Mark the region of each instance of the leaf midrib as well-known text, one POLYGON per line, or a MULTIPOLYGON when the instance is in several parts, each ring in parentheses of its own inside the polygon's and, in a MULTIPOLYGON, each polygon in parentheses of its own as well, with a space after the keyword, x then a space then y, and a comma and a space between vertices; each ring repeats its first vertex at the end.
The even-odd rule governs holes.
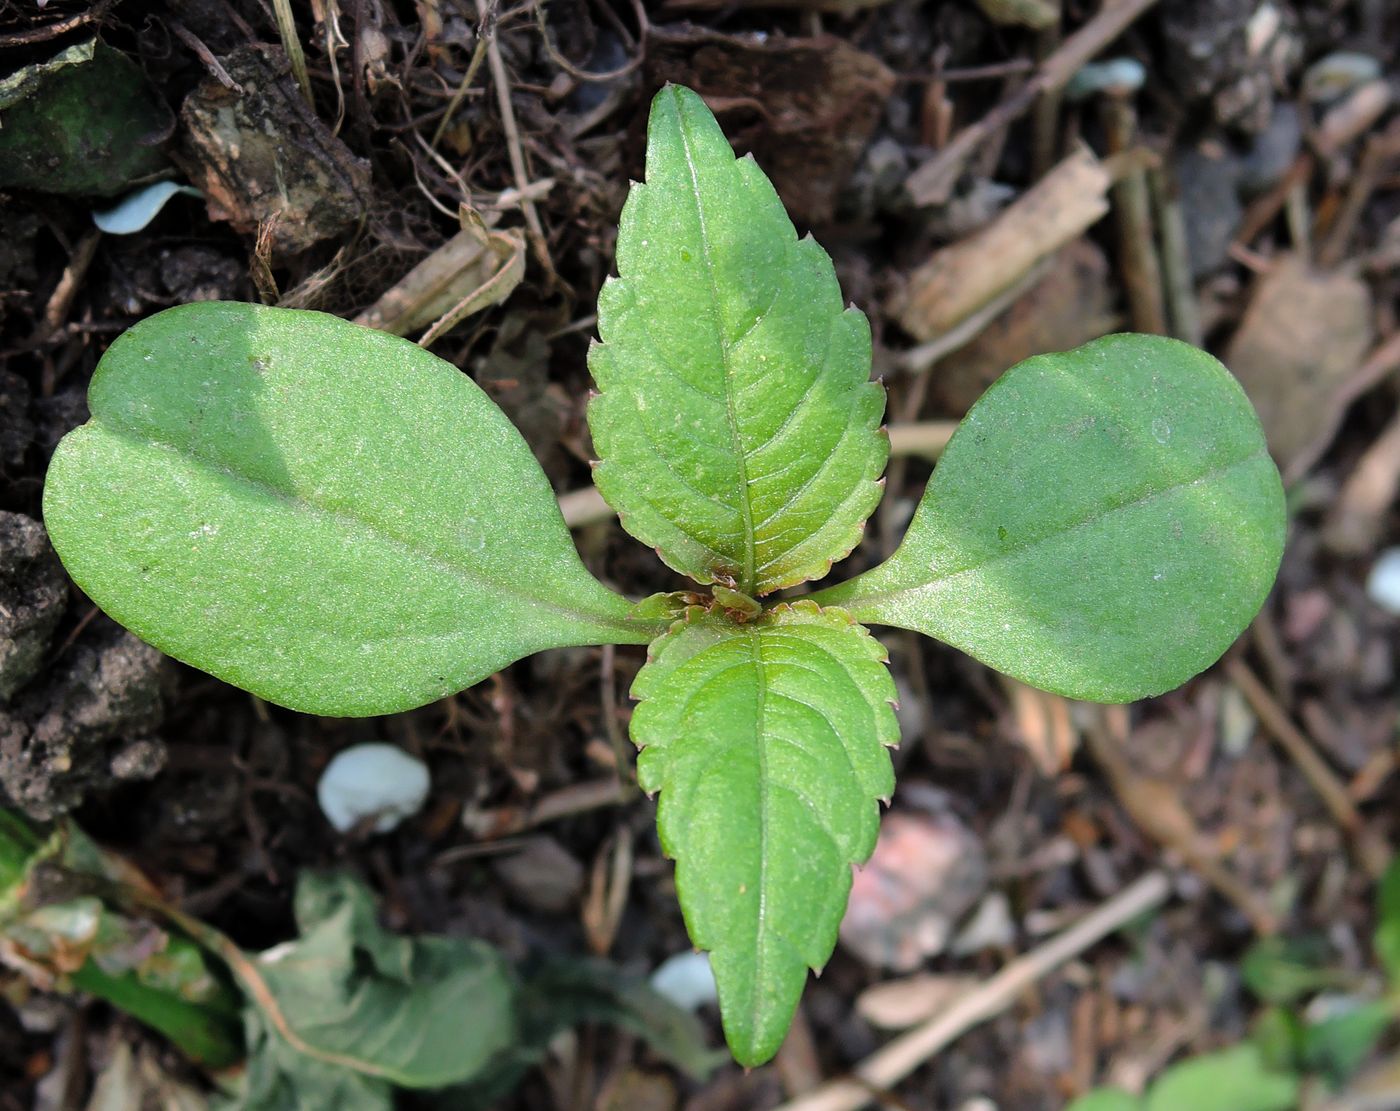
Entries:
POLYGON ((287 503, 294 508, 314 513, 346 525, 363 528, 379 539, 429 563, 452 576, 480 587, 516 597, 529 604, 544 608, 570 621, 609 627, 626 632, 630 637, 639 634, 641 627, 613 618, 572 609, 557 602, 530 594, 420 545, 386 532, 379 523, 360 514, 322 505, 303 495, 290 493, 264 480, 251 477, 168 440, 125 426, 118 420, 93 414, 92 423, 94 427, 140 446, 153 446, 170 453, 179 459, 287 503))
POLYGON ((761 1010, 759 1002, 765 962, 766 946, 763 942, 767 912, 768 885, 768 814, 769 798, 768 765, 764 720, 767 691, 767 674, 762 649, 762 638, 757 630, 748 630, 751 657, 756 674, 755 740, 759 769, 759 879, 758 910, 755 927, 755 965, 753 1007, 751 1020, 754 1031, 758 1028, 761 1010))
POLYGON ((714 309, 714 316, 723 365, 726 420, 739 473, 740 489, 739 505, 743 534, 743 561, 738 589, 744 594, 753 595, 755 588, 755 535, 749 493, 747 461, 734 407, 733 372, 729 341, 726 337, 710 239, 688 125, 679 94, 673 93, 680 137, 691 182, 699 225, 704 267, 714 309))
MULTIPOLYGON (((897 586, 836 603, 856 615, 869 614, 872 608, 904 595, 920 593, 1017 557, 1040 546, 1096 524, 1116 514, 1138 508, 1166 495, 1213 481, 1268 456, 1267 448, 1261 447, 1249 456, 1216 467, 1192 479, 1153 490, 1103 511, 1087 516, 1064 527, 1007 549, 966 567, 941 573, 930 572, 930 577, 913 585, 897 586)), ((818 599, 825 591, 813 596, 818 599)))

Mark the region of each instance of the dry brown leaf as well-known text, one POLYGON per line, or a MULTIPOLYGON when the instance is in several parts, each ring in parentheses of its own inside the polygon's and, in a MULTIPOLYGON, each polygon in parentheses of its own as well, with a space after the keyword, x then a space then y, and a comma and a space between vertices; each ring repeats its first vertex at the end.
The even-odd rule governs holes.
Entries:
POLYGON ((999 676, 1011 702, 1015 737, 1026 748, 1044 776, 1056 776, 1067 769, 1080 743, 1080 734, 1072 719, 1070 702, 1063 697, 1033 688, 1008 676, 999 676))
POLYGON ((1334 434, 1350 393, 1345 386, 1363 363, 1372 339, 1372 299, 1367 285, 1349 273, 1316 271, 1295 255, 1279 259, 1257 285, 1242 322, 1228 346, 1224 361, 1245 389, 1258 412, 1272 452, 1284 472, 1294 477, 1334 434))
POLYGON ((925 814, 905 809, 893 812, 883 820, 877 845, 869 861, 855 873, 846 913, 838 936, 843 947, 871 965, 907 973, 946 947, 960 918, 977 903, 987 883, 986 853, 976 835, 951 813, 925 814))
POLYGON ((403 337, 432 322, 432 326, 420 342, 424 347, 470 314, 505 300, 517 287, 524 273, 525 244, 519 233, 490 231, 477 221, 463 219, 464 228, 419 263, 357 318, 355 322, 403 337))

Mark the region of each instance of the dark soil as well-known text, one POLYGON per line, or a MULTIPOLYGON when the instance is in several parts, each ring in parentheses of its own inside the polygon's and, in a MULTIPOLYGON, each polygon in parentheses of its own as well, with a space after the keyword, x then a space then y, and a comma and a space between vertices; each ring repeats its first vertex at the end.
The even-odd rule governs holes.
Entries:
MULTIPOLYGON (((255 950, 292 937, 291 890, 303 869, 347 868, 369 879, 394 929, 480 936, 512 954, 597 952, 640 972, 689 947, 647 798, 589 791, 612 780, 641 649, 574 649, 536 656, 455 697, 391 719, 318 719, 279 709, 160 656, 100 614, 63 575, 40 528, 44 469, 59 437, 86 419, 85 388, 107 343, 133 322, 172 304, 216 298, 307 306, 353 319, 456 230, 464 202, 505 228, 527 228, 491 68, 483 64, 455 105, 482 23, 465 2, 295 5, 316 108, 302 101, 269 6, 253 0, 52 0, 44 7, 0 0, 0 76, 92 36, 134 61, 167 131, 136 136, 209 199, 179 196, 135 235, 98 234, 90 216, 115 198, 11 183, 0 192, 0 796, 37 820, 71 813, 94 838, 140 867, 175 902, 255 950), (317 775, 338 750, 362 740, 390 740, 429 762, 434 790, 423 813, 387 836, 337 836, 315 803, 317 775), (634 853, 620 920, 599 922, 597 885, 621 842, 634 853), (524 829, 517 819, 547 799, 564 816, 524 829), (260 147, 230 153, 228 127, 258 134, 260 147)), ((894 2, 840 15, 794 5, 683 3, 649 6, 645 35, 628 4, 553 0, 544 37, 530 5, 489 7, 518 125, 518 149, 537 213, 524 282, 504 303, 470 316, 433 348, 483 385, 524 432, 560 493, 589 485, 585 354, 628 180, 641 178, 646 103, 666 79, 704 93, 739 149, 755 151, 795 218, 832 252, 845 295, 870 315, 892 423, 957 418, 996 373, 1023 357, 1135 324, 1113 217, 1074 237, 1048 273, 969 343, 920 373, 907 373, 911 337, 894 312, 914 270, 940 246, 975 233, 1034 182, 1040 142, 1056 162, 1079 142, 1108 153, 1100 98, 1044 102, 977 146, 942 203, 914 205, 908 176, 1016 89, 1059 38, 988 18, 996 4, 894 2)), ((986 859, 974 901, 1004 899, 1009 927, 969 953, 914 959, 922 971, 982 978, 1156 866, 1171 870, 1174 900, 1131 934, 1106 941, 917 1071, 889 1106, 1050 1111, 1097 1082, 1149 1077, 1171 1058, 1237 1041, 1255 1010, 1237 966, 1265 903, 1286 934, 1325 933, 1341 967, 1368 967, 1372 881, 1337 822, 1223 667, 1129 711, 1115 762, 1081 745, 1084 716, 1065 720, 950 648, 886 630, 904 718, 895 811, 929 816, 930 837, 964 836, 986 859), (1254 903, 1224 897, 1197 865, 1205 857, 1227 869, 1254 903)), ((1144 64, 1134 140, 1177 181, 1202 332, 1211 350, 1241 349, 1247 309, 1279 260, 1293 253, 1360 286, 1360 319, 1348 337, 1322 312, 1289 345, 1360 350, 1330 383, 1275 381, 1274 408, 1304 422, 1286 434, 1312 449, 1290 476, 1294 518, 1279 587, 1234 652, 1347 787, 1373 841, 1395 840, 1400 621, 1369 601, 1361 585, 1377 553, 1400 542, 1394 495, 1367 510, 1346 487, 1361 466, 1400 468, 1373 450, 1397 412, 1396 356, 1377 373, 1365 357, 1396 339, 1400 198, 1394 109, 1384 108, 1328 147, 1318 129, 1357 84, 1324 101, 1302 95, 1309 67, 1339 50, 1369 55, 1392 101, 1399 93, 1400 12, 1388 4, 1173 0, 1150 9, 1100 53, 1144 64), (1363 513, 1335 543, 1339 505, 1363 513), (1375 186, 1346 207, 1367 164, 1375 186)), ((838 1076, 886 1040, 854 1006, 864 989, 900 975, 839 950, 804 999, 797 1038, 774 1065, 746 1074, 732 1065, 701 1086, 669 1072, 631 1039, 592 1029, 527 1080, 509 1107, 767 1108, 817 1079, 838 1076)), ((56 1008, 1 971, 0 1108, 36 1107, 36 1084, 66 1067, 78 1107, 112 1040, 157 1041, 103 1008, 70 1000, 56 1008)), ((635 597, 683 584, 609 521, 574 533, 590 569, 635 597)), ((847 572, 880 560, 921 492, 929 464, 896 460, 883 504, 847 572)), ((1085 25, 1099 5, 1066 0, 1065 33, 1085 25)))

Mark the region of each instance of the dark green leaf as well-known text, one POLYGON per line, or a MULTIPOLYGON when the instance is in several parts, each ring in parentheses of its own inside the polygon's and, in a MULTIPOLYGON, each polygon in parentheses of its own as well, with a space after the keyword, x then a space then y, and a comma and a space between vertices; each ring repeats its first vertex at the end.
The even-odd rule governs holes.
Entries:
POLYGON ((1264 1009, 1255 1021, 1251 1030, 1250 1040, 1259 1049, 1264 1066, 1272 1071, 1293 1071, 1298 1068, 1301 1056, 1303 1033, 1302 1023, 1293 1012, 1282 1006, 1272 1006, 1264 1009))
POLYGON ((159 143, 172 129, 171 113, 150 93, 140 67, 122 53, 93 40, 69 46, 48 61, 28 66, 0 79, 0 188, 15 187, 62 194, 111 194, 136 181, 149 179, 170 168, 159 143))
POLYGON ((443 1091, 432 1103, 449 1111, 492 1107, 512 1091, 526 1070, 543 1060, 553 1039, 560 1032, 591 1021, 629 1032, 642 1039, 657 1055, 691 1077, 702 1080, 729 1054, 708 1048, 705 1026, 693 1015, 656 993, 644 979, 628 975, 604 961, 550 958, 522 970, 523 985, 518 1000, 519 1041, 511 1051, 498 1054, 487 1070, 470 1084, 443 1091))
POLYGON ((1400 989, 1400 857, 1396 857, 1391 863, 1378 883, 1376 898, 1377 923, 1374 945, 1377 956, 1390 979, 1393 988, 1400 989))
POLYGON ((407 709, 455 692, 523 656, 548 647, 608 642, 645 643, 665 625, 631 619, 629 603, 597 582, 581 564, 545 477, 525 443, 494 403, 462 373, 411 343, 322 314, 229 303, 201 303, 170 309, 138 324, 113 342, 89 389, 93 420, 64 439, 51 464, 45 491, 45 525, 69 572, 98 605, 156 647, 270 700, 306 712, 359 716, 407 709))
POLYGON ((57 985, 95 995, 161 1033, 193 1060, 212 1068, 226 1068, 242 1058, 238 996, 208 962, 198 945, 138 911, 139 899, 127 896, 146 893, 146 883, 125 863, 103 852, 72 823, 65 822, 43 836, 17 813, 0 808, 0 947, 15 956, 15 966, 45 989, 57 985))
POLYGON ((735 1057, 746 1066, 760 1064, 777 1052, 810 969, 819 970, 831 953, 851 885, 851 863, 866 860, 876 841, 880 799, 889 797, 894 782, 886 746, 898 740, 893 687, 880 645, 844 614, 799 601, 744 624, 698 613, 653 646, 651 660, 637 677, 632 694, 641 700, 632 720, 632 738, 642 750, 637 767, 643 789, 661 792, 657 823, 663 847, 676 861, 677 887, 691 939, 711 954, 726 1035, 735 1057))
POLYGON ((1302 1044, 1302 1063, 1308 1071, 1320 1073, 1334 1086, 1339 1086, 1355 1073, 1370 1055, 1394 1018, 1390 1004, 1379 1001, 1359 1004, 1352 1009, 1309 1025, 1304 1032, 1302 1044))
POLYGON ((589 364, 601 392, 589 406, 589 423, 601 461, 594 480, 629 532, 657 548, 666 563, 702 583, 719 582, 753 598, 820 575, 852 549, 878 500, 889 441, 879 430, 884 404, 883 388, 869 380, 870 334, 864 314, 844 306, 830 260, 814 239, 799 239, 771 185, 752 159, 737 160, 705 103, 689 89, 667 85, 652 102, 645 183, 633 185, 621 218, 617 250, 618 278, 605 284, 597 305, 601 342, 590 351, 589 364))
POLYGON ((1251 991, 1263 1001, 1278 1004, 1288 1004, 1345 981, 1337 972, 1326 967, 1331 951, 1324 938, 1308 937, 1293 939, 1273 937, 1261 939, 1252 945, 1241 962, 1241 977, 1251 991))
POLYGON ((1170 690, 1215 661, 1253 618, 1274 580, 1286 530, 1281 483, 1248 400, 1222 365, 1201 351, 1165 338, 1117 334, 1063 354, 1037 356, 1008 371, 969 412, 943 454, 903 544, 887 563, 816 598, 849 609, 858 620, 900 626, 938 637, 1026 683, 1069 696, 1109 702, 1126 701, 1170 690))

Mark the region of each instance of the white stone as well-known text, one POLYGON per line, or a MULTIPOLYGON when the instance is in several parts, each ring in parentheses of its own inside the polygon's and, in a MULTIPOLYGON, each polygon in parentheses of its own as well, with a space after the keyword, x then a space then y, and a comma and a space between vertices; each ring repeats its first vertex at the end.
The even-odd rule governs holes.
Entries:
POLYGON ((705 952, 685 951, 669 957, 659 965, 650 978, 651 986, 655 991, 681 1008, 692 1011, 704 1004, 714 1004, 717 1000, 717 989, 708 956, 705 952))
POLYGON ((1381 553, 1372 568, 1367 580, 1366 589, 1368 595, 1375 604, 1390 614, 1400 616, 1400 547, 1388 549, 1381 553))
POLYGON ((317 787, 318 801, 328 820, 342 834, 366 819, 375 818, 373 828, 377 833, 390 831, 422 808, 430 789, 429 771, 424 763, 393 745, 385 743, 366 743, 352 746, 338 753, 325 768, 317 787))

